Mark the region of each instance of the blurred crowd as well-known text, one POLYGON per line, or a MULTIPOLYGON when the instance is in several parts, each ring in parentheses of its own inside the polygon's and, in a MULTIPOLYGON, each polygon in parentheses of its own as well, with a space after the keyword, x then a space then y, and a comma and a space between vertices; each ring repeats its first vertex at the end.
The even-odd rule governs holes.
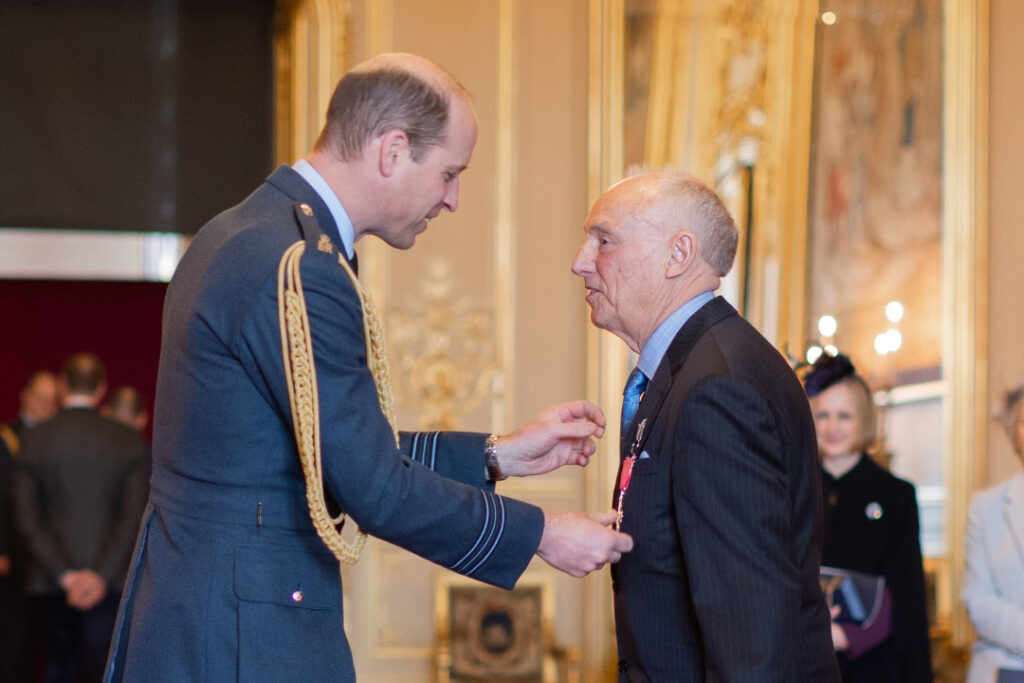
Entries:
POLYGON ((130 556, 147 497, 149 458, 143 432, 149 418, 139 391, 127 385, 108 391, 105 363, 93 353, 83 352, 69 356, 58 373, 43 369, 32 374, 19 394, 19 415, 0 426, 0 681, 15 683, 31 681, 100 681, 130 556))

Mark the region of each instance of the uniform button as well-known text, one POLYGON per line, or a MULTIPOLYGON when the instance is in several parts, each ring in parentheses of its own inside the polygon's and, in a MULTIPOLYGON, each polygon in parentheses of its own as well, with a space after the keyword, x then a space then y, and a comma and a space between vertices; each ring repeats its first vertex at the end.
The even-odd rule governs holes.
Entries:
POLYGON ((619 660, 618 665, 618 672, 625 672, 629 670, 629 665, 627 661, 623 660, 619 660))
POLYGON ((291 598, 293 602, 300 603, 304 600, 304 593, 300 590, 296 590, 291 594, 291 598))
POLYGON ((299 209, 307 216, 312 216, 313 212, 312 208, 306 203, 301 203, 299 209))

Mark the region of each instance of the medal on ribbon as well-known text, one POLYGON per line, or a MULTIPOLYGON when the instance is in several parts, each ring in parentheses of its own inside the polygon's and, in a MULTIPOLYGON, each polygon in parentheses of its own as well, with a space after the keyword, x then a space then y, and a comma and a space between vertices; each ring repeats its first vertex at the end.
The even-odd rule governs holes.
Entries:
POLYGON ((635 437, 631 445, 629 454, 622 464, 619 477, 619 492, 617 504, 617 517, 614 527, 615 531, 620 531, 623 518, 623 502, 631 479, 632 471, 638 457, 638 450, 646 425, 647 420, 645 417, 638 425, 635 437))

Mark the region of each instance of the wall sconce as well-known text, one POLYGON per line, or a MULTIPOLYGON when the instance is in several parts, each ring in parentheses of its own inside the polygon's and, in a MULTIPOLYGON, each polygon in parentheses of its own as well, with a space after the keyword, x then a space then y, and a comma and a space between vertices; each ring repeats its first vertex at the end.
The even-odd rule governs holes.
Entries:
POLYGON ((886 305, 885 312, 886 317, 891 325, 887 330, 877 335, 875 338, 874 346, 876 353, 882 356, 898 351, 902 344, 902 337, 900 332, 895 326, 902 318, 904 314, 904 306, 898 301, 893 300, 886 305))
POLYGON ((820 317, 818 323, 818 330, 820 337, 818 341, 811 344, 806 350, 804 356, 807 364, 812 365, 825 353, 834 356, 838 354, 838 349, 833 343, 833 339, 838 327, 837 320, 832 316, 827 314, 820 317))

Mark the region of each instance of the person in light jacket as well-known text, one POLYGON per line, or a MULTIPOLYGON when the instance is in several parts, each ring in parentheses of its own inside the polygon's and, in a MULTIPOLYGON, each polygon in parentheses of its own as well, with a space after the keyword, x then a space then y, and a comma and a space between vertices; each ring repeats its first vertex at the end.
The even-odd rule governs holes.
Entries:
MULTIPOLYGON (((1000 669, 1024 672, 1024 471, 996 486, 976 494, 971 502, 965 540, 966 572, 962 598, 977 634, 966 683, 995 683, 1000 669)), ((1004 425, 1018 456, 1024 459, 1024 385, 1007 396, 1004 425)))

